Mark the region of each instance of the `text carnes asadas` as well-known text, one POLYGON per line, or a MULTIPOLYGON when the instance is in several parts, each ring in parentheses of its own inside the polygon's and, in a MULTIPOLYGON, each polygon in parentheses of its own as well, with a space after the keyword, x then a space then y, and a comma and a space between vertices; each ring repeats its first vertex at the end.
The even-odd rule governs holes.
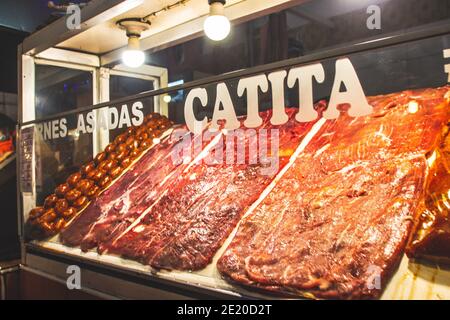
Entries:
MULTIPOLYGON (((300 122, 309 122, 314 120, 318 117, 318 113, 313 106, 313 82, 323 83, 325 79, 325 72, 322 63, 308 65, 293 68, 288 71, 284 70, 276 71, 267 75, 263 74, 238 80, 237 95, 242 98, 246 93, 247 117, 244 124, 247 128, 255 128, 261 125, 262 120, 259 114, 259 91, 266 92, 271 88, 273 114, 271 120, 272 125, 280 125, 286 123, 288 119, 285 109, 284 85, 287 77, 287 84, 289 88, 299 87, 299 109, 295 119, 300 122)), ((364 116, 372 113, 372 108, 368 103, 356 72, 349 58, 343 58, 336 61, 336 70, 328 107, 323 114, 324 119, 335 119, 339 117, 338 105, 349 104, 348 115, 354 117, 364 116), (345 91, 340 90, 343 83, 345 87, 345 91)), ((210 129, 218 129, 225 120, 225 129, 233 130, 240 126, 231 97, 226 84, 222 82, 216 85, 216 96, 212 121, 210 129)), ((187 126, 190 131, 198 133, 205 129, 208 120, 205 116, 202 120, 196 118, 194 111, 194 104, 199 104, 204 108, 208 106, 208 94, 206 88, 195 88, 190 91, 185 100, 184 113, 187 126)))
MULTIPOLYGON (((88 133, 93 133, 96 129, 111 130, 141 125, 144 119, 143 104, 139 101, 133 103, 130 108, 126 103, 119 108, 111 107, 104 108, 97 110, 93 110, 84 114, 77 114, 77 125, 74 131, 73 131, 76 135, 88 133)), ((62 118, 38 124, 36 126, 39 133, 44 140, 49 140, 61 138, 65 138, 69 132, 67 118, 62 118)))

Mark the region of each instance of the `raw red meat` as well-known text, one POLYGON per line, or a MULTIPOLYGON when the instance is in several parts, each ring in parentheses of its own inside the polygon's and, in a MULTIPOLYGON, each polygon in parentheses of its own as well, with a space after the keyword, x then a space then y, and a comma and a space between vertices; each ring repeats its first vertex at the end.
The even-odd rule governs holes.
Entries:
MULTIPOLYGON (((248 151, 243 164, 229 165, 225 163, 214 165, 186 163, 175 166, 171 163, 175 146, 162 145, 143 157, 134 167, 101 196, 67 229, 62 234, 62 241, 69 245, 80 245, 84 251, 97 246, 101 253, 106 251, 135 259, 158 268, 199 269, 207 265, 226 237, 239 220, 246 208, 252 204, 278 171, 268 174, 261 174, 262 164, 249 165, 248 151)), ((290 119, 288 123, 279 127, 270 125, 271 112, 260 113, 264 123, 260 129, 279 129, 280 149, 279 170, 284 164, 313 123, 298 125, 294 119, 295 109, 287 109, 290 119)), ((248 134, 238 138, 248 146, 251 138, 248 134)), ((223 148, 222 153, 226 152, 226 144, 220 144, 223 148)), ((206 155, 212 158, 214 149, 206 155)), ((270 131, 267 143, 270 149, 270 131)))
POLYGON ((136 163, 121 177, 100 196, 90 203, 88 207, 61 233, 61 239, 64 244, 71 246, 78 246, 82 243, 82 248, 85 250, 95 247, 100 239, 108 239, 112 233, 118 232, 116 229, 127 213, 145 205, 145 203, 149 202, 159 194, 159 186, 163 181, 167 181, 167 177, 172 171, 176 170, 177 164, 172 161, 172 155, 175 151, 175 144, 169 138, 165 138, 161 143, 148 150, 137 163, 136 163))
MULTIPOLYGON (((243 213, 258 197, 262 191, 271 181, 278 170, 269 175, 260 174, 261 165, 248 165, 248 157, 245 164, 237 165, 220 164, 212 166, 204 164, 193 167, 174 184, 175 188, 171 190, 143 217, 142 221, 120 239, 116 239, 108 245, 108 252, 119 254, 129 258, 136 259, 157 268, 192 270, 202 269, 211 262, 212 258, 241 217, 243 213)), ((290 121, 285 125, 279 128, 280 146, 281 154, 279 168, 283 167, 293 151, 297 146, 312 124, 299 125, 294 122, 294 109, 289 110, 290 121)), ((263 128, 276 128, 268 124, 271 113, 265 113, 263 128)), ((248 136, 244 136, 245 144, 248 145, 248 136)))
POLYGON ((379 296, 401 257, 413 220, 423 198, 425 181, 428 177, 426 156, 438 146, 442 128, 446 126, 450 115, 449 105, 443 98, 449 88, 441 88, 407 92, 370 98, 375 113, 368 117, 352 119, 343 114, 337 120, 325 122, 320 131, 264 200, 241 223, 235 237, 218 263, 219 271, 227 278, 239 283, 269 290, 320 298, 370 298, 379 296), (381 285, 377 286, 377 276, 381 285))
MULTIPOLYGON (((67 228, 61 234, 62 243, 72 246, 79 246, 85 251, 98 246, 99 252, 104 252, 104 244, 118 236, 150 206, 154 205, 172 186, 179 179, 179 175, 189 164, 182 160, 174 163, 175 155, 181 148, 181 144, 186 144, 185 140, 177 143, 168 138, 159 145, 149 151, 121 178, 103 194, 90 204, 88 208, 67 228)), ((192 139, 189 148, 193 150, 193 145, 201 137, 186 133, 192 139)), ((210 142, 203 141, 203 148, 210 142)))
MULTIPOLYGON (((443 97, 450 91, 447 87, 404 92, 368 98, 374 109, 373 115, 355 119, 347 116, 343 105, 341 118, 301 124, 294 120, 295 109, 287 109, 289 122, 281 126, 270 126, 271 111, 262 113, 263 122, 262 129, 279 129, 280 161, 278 170, 268 175, 261 174, 262 164, 250 165, 247 152, 244 164, 229 165, 222 163, 211 165, 189 161, 173 162, 173 155, 179 151, 179 143, 166 140, 150 150, 62 232, 62 242, 86 250, 97 247, 100 253, 106 252, 134 259, 157 268, 187 270, 198 270, 208 265, 231 231, 250 207, 264 193, 264 198, 242 222, 235 237, 218 264, 219 271, 227 278, 236 282, 278 292, 299 294, 323 298, 353 298, 378 297, 401 256, 412 224, 423 201, 430 173, 426 158, 441 144, 442 132, 450 118, 449 101, 443 97), (381 287, 369 285, 376 284, 376 276, 380 276, 381 287)), ((248 135, 239 138, 247 145, 251 142, 248 135)), ((205 155, 212 158, 218 150, 214 148, 205 155)), ((218 136, 222 139, 230 133, 220 130, 218 136)), ((320 103, 316 107, 320 112, 325 104, 320 103)), ((208 140, 202 146, 212 145, 208 140)))

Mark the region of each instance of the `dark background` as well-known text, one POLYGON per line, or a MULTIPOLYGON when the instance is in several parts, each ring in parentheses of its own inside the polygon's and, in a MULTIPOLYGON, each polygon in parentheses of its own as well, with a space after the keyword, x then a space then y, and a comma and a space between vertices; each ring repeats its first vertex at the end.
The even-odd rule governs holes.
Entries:
POLYGON ((28 33, 0 26, 0 43, 2 43, 2 48, 0 51, 0 92, 17 93, 17 46, 21 43, 28 33))
MULTIPOLYGON (((18 257, 20 252, 19 247, 17 217, 17 205, 16 201, 17 197, 16 186, 16 166, 14 161, 0 171, 0 202, 1 206, 0 213, 0 260, 3 260, 18 257)), ((0 92, 4 92, 17 94, 17 47, 23 40, 28 33, 3 27, 0 27, 0 43, 2 43, 2 47, 0 51, 0 92)), ((13 130, 17 120, 0 114, 2 120, 0 123, 1 128, 7 127, 13 130)))

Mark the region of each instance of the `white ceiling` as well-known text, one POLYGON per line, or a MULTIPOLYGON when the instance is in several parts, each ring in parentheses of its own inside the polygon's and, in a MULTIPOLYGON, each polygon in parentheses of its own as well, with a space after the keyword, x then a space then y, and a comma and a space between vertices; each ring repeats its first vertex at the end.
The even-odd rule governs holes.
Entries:
MULTIPOLYGON (((24 53, 36 54, 52 46, 60 48, 74 50, 101 56, 102 64, 106 64, 117 60, 127 44, 127 38, 124 31, 115 26, 117 21, 124 18, 139 18, 178 2, 178 0, 92 0, 87 7, 82 10, 85 14, 86 20, 83 20, 82 30, 74 32, 68 30, 65 26, 64 18, 50 25, 26 39, 24 45, 24 53)), ((303 4, 301 10, 294 8, 289 12, 296 19, 288 18, 288 24, 301 24, 311 20, 319 21, 324 24, 331 25, 329 20, 332 16, 366 6, 370 3, 381 3, 389 0, 227 0, 225 12, 232 22, 237 23, 258 17, 267 13, 303 4)), ((166 11, 155 17, 151 18, 151 28, 142 34, 141 44, 144 50, 157 50, 186 40, 198 36, 202 31, 203 22, 209 11, 208 0, 188 0, 185 4, 166 11)))
MULTIPOLYGON (((26 39, 24 53, 37 54, 52 47, 75 50, 100 56, 102 65, 117 61, 120 57, 122 51, 126 48, 127 38, 124 31, 115 26, 117 21, 124 18, 140 18, 167 6, 175 3, 179 0, 91 0, 90 5, 90 10, 86 11, 87 7, 82 10, 82 19, 84 10, 86 19, 84 20, 82 30, 75 32, 67 31, 64 19, 56 22, 26 39)), ((227 0, 225 13, 233 23, 238 23, 252 19, 284 9, 290 8, 288 20, 289 25, 306 23, 310 20, 318 21, 324 24, 332 26, 331 17, 362 8, 369 4, 382 3, 390 0, 227 0), (291 8, 302 3, 302 8, 291 8)), ((151 18, 151 28, 142 34, 141 43, 143 50, 158 50, 187 40, 199 36, 202 32, 203 21, 208 16, 209 8, 207 0, 189 0, 184 4, 151 18)))
MULTIPOLYGON (((116 21, 124 18, 139 17, 145 16, 166 6, 176 2, 179 0, 146 0, 143 4, 129 11, 110 20, 100 24, 59 44, 58 47, 79 50, 96 54, 103 54, 126 45, 127 39, 124 31, 116 27, 116 21)), ((190 0, 185 4, 162 13, 158 17, 151 19, 152 24, 151 28, 142 34, 142 39, 171 28, 179 24, 198 18, 207 14, 209 9, 208 4, 206 0, 190 0)), ((226 5, 231 5, 243 0, 228 0, 226 5)))
MULTIPOLYGON (((93 25, 79 33, 72 35, 55 46, 59 48, 75 50, 102 56, 102 64, 107 64, 118 60, 122 51, 127 46, 127 38, 124 31, 116 27, 116 22, 124 18, 140 18, 167 6, 175 3, 179 0, 141 0, 142 4, 129 9, 93 25)), ((203 30, 203 22, 209 12, 208 0, 189 0, 184 4, 164 12, 150 19, 152 26, 142 34, 141 41, 142 49, 147 50, 166 47, 199 35, 203 30)), ((271 11, 279 10, 309 1, 305 0, 227 0, 225 8, 225 13, 233 23, 240 22, 266 14, 271 11)), ((123 0, 124 3, 134 0, 123 0)), ((105 0, 92 0, 100 2, 105 0)))

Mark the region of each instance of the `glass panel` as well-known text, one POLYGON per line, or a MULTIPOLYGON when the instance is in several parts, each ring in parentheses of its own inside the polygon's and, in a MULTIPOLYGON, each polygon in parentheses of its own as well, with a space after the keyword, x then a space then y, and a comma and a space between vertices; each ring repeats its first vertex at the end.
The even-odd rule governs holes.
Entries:
MULTIPOLYGON (((357 73, 359 79, 366 95, 376 95, 410 89, 442 86, 446 84, 449 76, 444 70, 445 61, 443 49, 450 48, 450 36, 443 36, 379 49, 350 55, 348 56, 357 73)), ((324 99, 328 100, 333 86, 336 58, 320 61, 324 69, 325 79, 322 83, 313 82, 313 96, 315 102, 324 99)), ((184 123, 184 100, 190 90, 171 93, 178 96, 182 94, 183 98, 173 99, 169 104, 169 112, 170 118, 177 123, 184 123)), ((237 80, 231 80, 226 83, 232 99, 237 114, 246 114, 246 103, 245 94, 242 98, 237 95, 237 80)), ((298 83, 294 89, 288 88, 285 78, 284 85, 286 106, 293 107, 298 107, 298 83)), ((200 109, 199 120, 205 111, 211 120, 214 105, 216 84, 205 86, 208 92, 208 107, 200 109)), ((265 93, 259 92, 259 111, 265 110, 272 107, 272 93, 270 89, 265 93)))
POLYGON ((360 1, 338 0, 313 0, 237 25, 233 25, 231 34, 224 41, 215 42, 204 36, 155 52, 148 52, 148 60, 151 64, 166 67, 169 71, 169 82, 180 80, 187 82, 211 76, 305 55, 338 46, 345 46, 349 43, 360 42, 381 37, 394 32, 406 32, 411 29, 437 22, 450 21, 450 2, 446 0, 366 0, 360 1), (379 26, 377 22, 376 11, 372 10, 379 10, 379 26))
POLYGON ((36 108, 36 119, 71 110, 91 105, 93 104, 93 79, 92 72, 47 65, 35 65, 35 71, 36 83, 35 90, 36 94, 35 98, 36 108))
MULTIPOLYGON (((53 192, 55 187, 92 158, 92 123, 99 129, 107 130, 112 139, 132 125, 140 125, 145 116, 167 103, 170 119, 176 123, 185 124, 184 113, 186 97, 192 89, 172 91, 164 96, 153 96, 137 99, 131 99, 124 103, 82 113, 68 116, 48 122, 36 124, 37 137, 35 141, 37 204, 41 205, 45 197, 53 192), (63 120, 67 130, 60 128, 63 120), (101 111, 104 115, 92 116, 101 111), (61 130, 68 133, 62 137, 61 130)), ((371 96, 418 88, 443 86, 448 83, 450 60, 444 57, 444 51, 450 50, 450 34, 386 47, 370 51, 347 55, 340 58, 348 58, 354 69, 365 95, 371 96)), ((322 66, 324 71, 324 80, 321 84, 312 79, 313 101, 329 100, 336 77, 336 57, 315 62, 322 66)), ((275 89, 269 84, 267 91, 258 93, 259 111, 271 109, 273 94, 277 90, 284 91, 285 107, 299 108, 299 96, 298 81, 291 89, 287 84, 287 76, 280 87, 275 89)), ((217 95, 217 82, 203 86, 207 93, 207 101, 205 106, 200 105, 199 99, 195 99, 193 105, 195 118, 201 119, 205 116, 212 119, 217 95)), ((240 79, 225 80, 227 92, 231 99, 233 107, 237 115, 245 115, 247 111, 247 101, 246 94, 239 96, 237 88, 240 79)), ((287 74, 299 64, 285 68, 287 74)), ((279 70, 269 70, 266 75, 279 70)), ((299 92, 304 95, 309 93, 299 92)))
POLYGON ((110 75, 110 100, 113 100, 122 98, 140 93, 153 90, 154 88, 154 84, 152 80, 130 77, 115 75, 110 75))
MULTIPOLYGON (((51 121, 36 124, 35 142, 36 162, 36 180, 37 202, 41 203, 47 195, 51 194, 57 185, 64 182, 70 174, 78 170, 78 168, 92 158, 93 142, 93 137, 92 133, 76 131, 80 124, 79 120, 80 116, 73 114, 72 115, 51 121)), ((86 120, 86 112, 81 114, 86 120)), ((83 127, 86 128, 86 123, 83 127)))
MULTIPOLYGON (((151 80, 132 77, 128 77, 119 75, 110 75, 110 100, 112 101, 116 99, 124 98, 130 96, 144 92, 154 90, 154 81, 151 80)), ((154 97, 145 99, 144 108, 144 113, 147 114, 154 111, 154 97)), ((111 141, 118 135, 126 129, 126 128, 120 126, 116 129, 110 131, 110 139, 111 141)), ((120 112, 119 115, 120 118, 120 112)))
MULTIPOLYGON (((36 124, 38 135, 34 157, 30 157, 26 147, 22 159, 37 161, 26 167, 36 168, 37 205, 74 171, 81 171, 70 180, 70 185, 60 186, 56 195, 49 198, 45 207, 33 210, 27 225, 32 232, 26 235, 47 238, 49 242, 36 244, 64 253, 68 245, 95 250, 106 255, 118 254, 125 258, 113 260, 96 255, 95 262, 106 262, 120 269, 149 275, 149 266, 141 266, 135 261, 147 263, 158 269, 174 269, 197 264, 186 252, 199 249, 212 258, 224 240, 215 237, 227 234, 262 194, 266 197, 256 208, 256 215, 284 212, 293 224, 285 226, 284 233, 289 241, 275 245, 289 250, 299 243, 288 237, 294 230, 316 224, 309 216, 298 218, 299 210, 316 213, 325 218, 325 231, 335 231, 334 222, 343 217, 342 212, 347 212, 352 229, 370 230, 374 225, 383 232, 392 220, 398 224, 392 230, 397 235, 393 250, 383 258, 383 271, 393 269, 408 233, 405 223, 419 213, 434 198, 447 203, 447 167, 442 157, 445 145, 441 135, 447 133, 449 88, 410 91, 417 88, 434 88, 450 84, 450 33, 442 36, 417 40, 309 63, 291 63, 287 68, 269 70, 258 76, 264 90, 239 93, 239 78, 171 92, 163 96, 150 96, 143 98, 128 98, 119 104, 109 103, 108 107, 69 116, 46 123, 36 124), (260 179, 255 170, 267 160, 261 149, 268 140, 250 140, 240 149, 244 164, 233 163, 240 150, 232 144, 232 171, 228 166, 223 140, 235 133, 230 130, 215 131, 220 139, 212 141, 203 135, 184 134, 182 125, 169 130, 170 122, 156 115, 144 116, 168 104, 171 119, 184 124, 185 107, 199 120, 205 117, 211 119, 215 110, 228 107, 238 115, 246 115, 250 102, 259 102, 259 111, 272 109, 277 96, 278 107, 305 109, 309 106, 317 111, 336 111, 336 116, 323 116, 312 127, 291 118, 289 125, 273 126, 267 122, 255 129, 264 137, 265 128, 277 128, 272 140, 280 150, 270 150, 271 155, 289 164, 284 173, 277 162, 275 168, 280 176, 260 179), (89 142, 95 130, 103 130, 101 138, 127 131, 104 149, 94 162, 80 170, 91 158, 89 142), (359 108, 368 111, 358 119, 346 111, 359 108), (279 72, 278 83, 269 83, 274 72, 279 72), (361 222, 351 216, 367 214, 368 218, 361 222), (212 148, 200 154, 196 152, 207 144, 212 148), (186 102, 188 93, 197 93, 196 98, 186 102), (253 156, 259 157, 257 167, 252 162, 253 156), (206 163, 212 154, 217 161, 206 163), (232 227, 227 217, 236 218, 232 227), (248 99, 249 92, 254 93, 255 100, 248 99), (62 238, 56 236, 61 230, 65 231, 62 238), (275 189, 267 188, 275 180, 275 189), (317 76, 310 75, 313 66, 317 76), (153 242, 154 234, 162 236, 153 242), (142 127, 125 130, 129 126, 142 127), (279 148, 283 139, 287 144, 279 148), (379 207, 380 199, 386 203, 379 207)), ((240 287, 224 283, 213 265, 201 271, 164 273, 156 272, 151 275, 181 282, 201 284, 212 288, 242 293, 240 287)), ((369 254, 374 256, 391 244, 388 236, 377 239, 369 254)), ((335 259, 328 247, 321 247, 320 233, 312 238, 328 258, 335 259)), ((331 297, 336 291, 334 285, 319 292, 325 297, 331 297)), ((351 267, 346 279, 355 280, 351 267)), ((353 290, 338 298, 353 297, 353 290)), ((25 184, 30 176, 21 170, 25 184)), ((92 259, 89 255, 79 254, 80 259, 92 259)), ((362 243, 373 239, 371 232, 362 243)), ((361 285, 353 286, 359 295, 361 285)), ((270 229, 272 219, 265 218, 270 229)), ((299 110, 289 110, 292 117, 299 110)), ((22 130, 22 144, 27 133, 22 130)), ((338 227, 346 230, 345 222, 338 227)))

